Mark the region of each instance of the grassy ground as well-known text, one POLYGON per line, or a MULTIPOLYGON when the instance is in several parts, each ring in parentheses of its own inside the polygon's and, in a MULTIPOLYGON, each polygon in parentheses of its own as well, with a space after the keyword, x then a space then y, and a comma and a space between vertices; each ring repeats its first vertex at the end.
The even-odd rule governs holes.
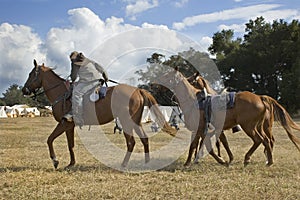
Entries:
MULTIPOLYGON (((53 129, 56 123, 51 117, 36 118, 0 119, 0 199, 300 199, 300 154, 291 142, 282 128, 275 125, 274 130, 275 139, 274 160, 275 164, 271 167, 265 167, 265 159, 262 146, 253 154, 251 165, 243 167, 243 157, 252 144, 251 140, 242 132, 234 134, 226 133, 232 150, 235 156, 234 162, 228 167, 220 166, 208 155, 197 164, 186 170, 183 166, 187 154, 182 155, 179 159, 167 167, 158 171, 141 173, 124 173, 109 168, 99 162, 85 149, 77 135, 76 140, 75 152, 77 159, 76 166, 67 171, 62 168, 69 163, 69 156, 65 135, 61 136, 55 141, 54 145, 60 165, 58 170, 54 170, 48 152, 46 141, 48 136, 53 129)), ((120 134, 112 135, 113 124, 109 124, 102 127, 110 138, 125 148, 125 138, 120 134)), ((155 139, 150 141, 150 148, 157 146, 155 139)), ((141 151, 141 146, 138 139, 136 151, 141 151)), ((227 159, 226 155, 223 150, 222 154, 227 159)), ((297 136, 300 137, 300 133, 296 132, 297 136)), ((162 133, 158 136, 165 137, 162 133)))

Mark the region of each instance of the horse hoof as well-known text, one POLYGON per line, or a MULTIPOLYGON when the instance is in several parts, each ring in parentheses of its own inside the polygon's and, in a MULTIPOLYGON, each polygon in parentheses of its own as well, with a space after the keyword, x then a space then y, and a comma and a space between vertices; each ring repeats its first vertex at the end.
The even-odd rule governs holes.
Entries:
POLYGON ((186 168, 190 168, 191 167, 191 163, 185 163, 184 166, 186 168))
POLYGON ((222 165, 228 167, 229 167, 229 162, 225 161, 222 165))
POLYGON ((244 167, 245 167, 250 163, 249 159, 248 161, 244 161, 244 167))
POLYGON ((267 160, 266 165, 267 167, 271 167, 269 166, 273 165, 273 161, 269 162, 267 160))
POLYGON ((64 168, 64 170, 69 171, 74 165, 75 164, 70 164, 64 168))
POLYGON ((121 166, 121 168, 125 168, 123 169, 127 168, 127 163, 122 163, 121 166))
POLYGON ((53 164, 55 169, 57 169, 58 165, 59 165, 59 161, 57 160, 53 160, 53 164))

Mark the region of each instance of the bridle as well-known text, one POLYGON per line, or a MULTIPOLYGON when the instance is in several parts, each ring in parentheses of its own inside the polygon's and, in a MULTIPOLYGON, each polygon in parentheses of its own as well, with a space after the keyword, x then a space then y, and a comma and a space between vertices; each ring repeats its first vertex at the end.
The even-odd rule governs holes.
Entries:
POLYGON ((65 82, 61 82, 51 87, 46 90, 44 90, 40 92, 38 91, 42 88, 41 87, 34 89, 33 89, 29 86, 33 84, 36 82, 40 83, 41 81, 40 77, 39 74, 40 76, 41 67, 39 64, 36 68, 35 66, 35 75, 33 79, 29 82, 25 88, 25 90, 29 91, 29 92, 34 94, 31 96, 30 97, 35 100, 39 96, 59 86, 63 83, 65 82))

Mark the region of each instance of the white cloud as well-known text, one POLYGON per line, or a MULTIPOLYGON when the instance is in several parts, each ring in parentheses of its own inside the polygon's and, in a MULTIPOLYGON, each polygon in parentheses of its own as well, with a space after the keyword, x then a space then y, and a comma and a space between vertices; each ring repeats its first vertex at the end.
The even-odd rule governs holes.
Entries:
POLYGON ((71 25, 67 28, 52 28, 49 32, 46 39, 45 44, 47 51, 48 64, 56 66, 60 65, 60 67, 57 67, 57 71, 66 76, 70 73, 70 65, 68 56, 73 50, 84 52, 85 55, 90 55, 100 45, 106 40, 121 32, 122 32, 138 28, 138 27, 123 23, 123 19, 114 17, 108 18, 104 21, 97 16, 97 15, 87 8, 80 8, 74 9, 68 11, 70 21, 71 25))
POLYGON ((235 24, 229 25, 221 24, 223 25, 219 25, 218 28, 220 30, 234 30, 234 32, 238 33, 242 33, 244 32, 246 27, 245 24, 235 24))
POLYGON ((181 30, 185 28, 190 26, 194 26, 200 23, 210 23, 220 21, 224 21, 228 20, 237 19, 247 20, 255 18, 259 16, 264 16, 267 20, 272 20, 280 18, 292 18, 299 15, 299 11, 290 9, 280 10, 281 5, 277 4, 260 4, 256 5, 225 10, 219 12, 215 12, 207 14, 196 15, 196 16, 187 17, 181 22, 177 22, 173 23, 173 28, 177 30, 181 30))
POLYGON ((108 69, 109 73, 113 79, 117 79, 131 73, 130 68, 145 65, 146 58, 153 53, 158 51, 166 55, 189 49, 189 47, 193 47, 197 49, 196 44, 190 39, 185 38, 173 30, 168 29, 166 25, 157 25, 145 23, 140 26, 134 26, 129 24, 125 24, 122 18, 111 17, 104 20, 100 19, 97 15, 87 8, 77 8, 68 11, 70 24, 63 28, 57 27, 51 28, 46 37, 45 42, 41 40, 38 35, 33 32, 30 27, 5 23, 0 26, 0 47, 1 53, 0 58, 1 82, 0 89, 1 93, 11 85, 15 83, 23 85, 27 77, 33 66, 32 62, 34 58, 40 63, 44 62, 48 66, 57 68, 55 70, 61 77, 66 78, 70 73, 70 67, 69 54, 74 50, 83 52, 88 57, 98 62, 108 69))
POLYGON ((122 18, 113 17, 102 20, 90 10, 86 8, 77 8, 69 11, 71 25, 67 28, 52 28, 49 32, 45 44, 47 51, 47 63, 53 66, 57 66, 56 70, 65 77, 70 73, 69 53, 75 50, 84 52, 85 55, 97 61, 105 67, 115 67, 111 71, 116 71, 116 64, 122 69, 116 72, 123 74, 125 69, 146 61, 146 57, 156 50, 177 52, 181 50, 185 50, 194 45, 191 40, 182 39, 175 31, 169 30, 167 26, 163 25, 155 25, 148 23, 143 23, 141 27, 125 24, 122 18), (120 57, 127 62, 117 62, 120 57), (140 52, 145 52, 144 54, 140 52))
POLYGON ((203 36, 199 42, 200 45, 206 52, 208 48, 213 42, 213 39, 211 37, 205 36, 204 37, 203 36))
POLYGON ((145 11, 158 6, 158 0, 138 0, 134 1, 130 0, 124 0, 129 3, 126 7, 126 16, 132 17, 130 18, 133 20, 135 20, 136 14, 141 13, 145 11))
POLYGON ((181 0, 176 2, 175 1, 175 5, 174 3, 175 7, 181 8, 179 7, 182 7, 190 1, 188 0, 181 0))
POLYGON ((13 25, 6 23, 0 24, 0 73, 0 89, 1 93, 11 85, 14 83, 19 85, 23 84, 26 79, 28 74, 23 72, 29 72, 33 67, 33 58, 39 58, 43 62, 45 61, 45 57, 41 50, 42 41, 37 34, 34 33, 30 27, 22 25, 13 25))

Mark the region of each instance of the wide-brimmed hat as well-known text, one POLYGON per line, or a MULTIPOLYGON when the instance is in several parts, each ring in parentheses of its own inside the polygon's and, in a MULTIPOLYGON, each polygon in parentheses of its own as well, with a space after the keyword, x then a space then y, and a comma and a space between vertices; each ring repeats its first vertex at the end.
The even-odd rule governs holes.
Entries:
POLYGON ((70 58, 72 62, 73 63, 77 65, 82 65, 84 60, 85 60, 85 57, 82 52, 78 53, 77 51, 74 51, 70 54, 70 58))

